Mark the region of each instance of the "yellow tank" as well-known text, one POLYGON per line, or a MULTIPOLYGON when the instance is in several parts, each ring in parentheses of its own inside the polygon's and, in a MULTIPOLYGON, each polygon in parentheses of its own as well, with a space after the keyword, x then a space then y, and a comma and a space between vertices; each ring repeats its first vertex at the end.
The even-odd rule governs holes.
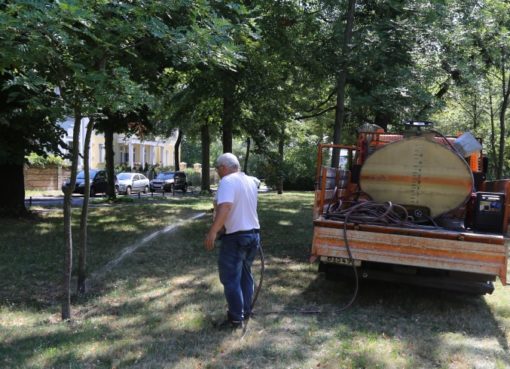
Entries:
POLYGON ((377 150, 368 157, 362 167, 360 177, 360 186, 362 190, 370 195, 374 201, 381 202, 389 201, 403 205, 429 208, 431 217, 435 217, 464 205, 471 195, 473 187, 473 177, 470 167, 462 157, 447 147, 436 142, 429 136, 415 136, 391 143, 377 150))

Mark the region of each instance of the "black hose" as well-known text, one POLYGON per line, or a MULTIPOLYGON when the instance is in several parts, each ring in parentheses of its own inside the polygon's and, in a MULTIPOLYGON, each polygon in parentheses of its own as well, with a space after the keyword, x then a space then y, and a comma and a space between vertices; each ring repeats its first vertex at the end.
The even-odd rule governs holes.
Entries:
MULTIPOLYGON (((326 218, 339 220, 343 220, 343 237, 345 246, 350 264, 352 266, 355 280, 354 291, 352 296, 348 303, 334 311, 337 313, 344 311, 352 306, 358 296, 359 290, 359 275, 350 247, 347 235, 347 224, 350 222, 377 224, 392 224, 402 226, 414 226, 414 228, 432 228, 427 226, 419 226, 412 223, 406 209, 402 206, 389 202, 382 204, 371 201, 359 202, 344 210, 338 209, 332 210, 328 205, 328 210, 326 214, 326 218)), ((252 313, 263 284, 265 268, 265 258, 261 241, 259 248, 259 253, 261 265, 260 279, 252 299, 251 308, 252 313)), ((266 314, 320 314, 321 310, 289 310, 269 312, 263 312, 266 314)), ((243 332, 241 338, 246 334, 249 319, 244 323, 243 332)), ((433 228, 438 228, 435 223, 433 228)))
POLYGON ((348 241, 347 234, 347 224, 350 213, 348 213, 345 219, 344 226, 344 230, 343 234, 345 246, 349 257, 349 261, 353 269, 355 281, 355 288, 352 296, 350 301, 344 306, 337 310, 337 312, 341 312, 348 309, 355 301, 358 295, 359 287, 359 277, 356 265, 355 266, 355 261, 352 255, 348 241))
MULTIPOLYGON (((329 212, 329 206, 326 218, 339 220, 343 221, 343 238, 349 261, 353 269, 355 280, 355 286, 353 294, 350 300, 346 305, 334 312, 341 312, 351 307, 357 297, 359 289, 359 277, 357 268, 349 244, 347 233, 347 225, 350 221, 367 224, 390 224, 418 228, 423 228, 426 226, 419 226, 412 222, 413 218, 408 215, 407 210, 403 206, 389 202, 382 204, 376 203, 372 201, 368 201, 355 204, 344 210, 338 210, 334 212, 329 212)), ((433 222, 434 226, 437 227, 437 223, 433 222)))
MULTIPOLYGON (((259 253, 261 265, 260 276, 259 282, 255 291, 254 296, 253 294, 250 310, 250 314, 254 315, 253 314, 253 310, 256 302, 259 296, 263 283, 265 268, 265 259, 263 250, 262 246, 262 242, 260 242, 259 247, 259 253)), ((241 340, 245 336, 250 319, 246 319, 244 324, 243 327, 242 335, 241 336, 241 340)))
POLYGON ((253 312, 253 309, 258 298, 260 291, 262 287, 264 277, 265 265, 265 260, 263 251, 262 246, 262 242, 260 242, 259 249, 259 253, 260 257, 261 265, 260 277, 259 282, 252 299, 251 308, 251 312, 253 312))

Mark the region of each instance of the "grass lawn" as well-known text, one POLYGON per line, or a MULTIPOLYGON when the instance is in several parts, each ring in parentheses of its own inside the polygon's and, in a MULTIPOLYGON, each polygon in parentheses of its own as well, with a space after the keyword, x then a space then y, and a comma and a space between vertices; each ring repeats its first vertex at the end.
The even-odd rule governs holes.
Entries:
MULTIPOLYGON (((0 233, 0 368, 332 368, 510 368, 509 338, 510 326, 510 291, 499 285, 491 296, 475 297, 386 283, 362 283, 355 306, 341 313, 335 311, 350 299, 354 287, 348 282, 330 282, 316 272, 317 266, 308 264, 308 254, 312 236, 311 209, 313 198, 311 193, 260 194, 260 215, 266 263, 264 285, 246 335, 242 340, 239 333, 218 332, 212 323, 224 318, 225 302, 217 274, 216 251, 209 253, 204 250, 202 241, 211 219, 209 214, 152 239, 94 282, 93 288, 85 297, 75 298, 73 305, 73 322, 59 322, 58 288, 63 262, 62 214, 60 210, 41 209, 34 220, 1 221, 0 233), (321 314, 302 314, 313 310, 320 310, 321 314)), ((100 270, 126 247, 137 243, 158 230, 211 208, 210 197, 181 197, 136 199, 131 203, 92 207, 90 217, 90 250, 88 262, 91 272, 100 270)), ((260 263, 253 266, 258 278, 260 263)))

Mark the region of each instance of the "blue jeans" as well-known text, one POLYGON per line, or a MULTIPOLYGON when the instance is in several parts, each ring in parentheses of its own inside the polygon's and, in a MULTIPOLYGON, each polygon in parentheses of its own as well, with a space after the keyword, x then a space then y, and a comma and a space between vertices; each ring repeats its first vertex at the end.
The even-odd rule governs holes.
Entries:
POLYGON ((220 280, 224 287, 224 292, 228 305, 228 318, 235 321, 241 321, 251 313, 251 306, 254 290, 254 283, 251 271, 251 266, 259 248, 260 238, 257 232, 252 234, 230 235, 222 235, 218 261, 220 280))

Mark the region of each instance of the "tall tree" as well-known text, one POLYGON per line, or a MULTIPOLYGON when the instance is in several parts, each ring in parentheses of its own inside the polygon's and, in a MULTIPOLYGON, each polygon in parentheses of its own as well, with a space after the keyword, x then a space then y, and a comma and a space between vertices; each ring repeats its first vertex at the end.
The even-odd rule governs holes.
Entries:
MULTIPOLYGON (((356 0, 348 0, 346 11, 346 19, 341 46, 342 50, 342 55, 341 59, 338 63, 339 67, 336 85, 336 99, 335 120, 333 138, 333 144, 341 144, 341 132, 344 124, 345 106, 345 92, 347 77, 347 62, 350 49, 350 45, 352 37, 354 18, 354 12, 356 0)), ((333 152, 332 161, 332 166, 337 167, 339 163, 339 150, 335 149, 333 152)), ((336 22, 340 22, 339 18, 336 22)))
POLYGON ((179 170, 180 166, 180 149, 183 136, 183 131, 182 129, 178 129, 177 137, 176 141, 174 145, 174 167, 176 171, 179 170))
POLYGON ((459 122, 450 122, 449 117, 458 116, 462 120, 472 120, 474 115, 465 108, 474 97, 478 97, 477 113, 477 133, 489 132, 487 139, 492 152, 498 151, 491 165, 496 178, 502 178, 508 170, 508 161, 505 157, 508 108, 510 93, 510 81, 508 77, 510 73, 507 51, 510 44, 507 31, 510 24, 510 4, 506 1, 495 0, 479 2, 467 2, 451 0, 444 12, 444 16, 438 20, 449 27, 449 32, 444 32, 438 40, 443 47, 443 64, 448 66, 447 70, 456 71, 458 88, 454 91, 449 90, 447 96, 447 104, 442 112, 437 114, 438 118, 458 126, 459 122), (494 119, 497 114, 499 125, 494 125, 494 119), (464 110, 463 114, 457 114, 456 109, 464 110))
POLYGON ((2 54, 0 61, 0 169, 9 180, 0 184, 1 193, 0 200, 0 216, 18 216, 27 214, 24 204, 24 178, 23 173, 24 157, 32 151, 44 156, 50 153, 59 153, 62 131, 56 122, 63 112, 58 107, 58 97, 53 90, 54 86, 48 80, 48 68, 40 67, 52 52, 44 42, 45 35, 26 23, 45 19, 44 4, 31 4, 19 1, 0 2, 0 47, 2 54))
POLYGON ((202 125, 200 130, 201 136, 202 169, 201 176, 201 191, 206 192, 210 192, 210 140, 211 142, 210 135, 209 126, 207 122, 202 125))
POLYGON ((59 146, 63 132, 56 122, 57 115, 52 109, 57 96, 44 85, 30 85, 29 79, 26 79, 15 71, 11 73, 4 71, 0 76, 0 102, 0 169, 9 180, 0 181, 0 216, 23 216, 28 214, 25 207, 24 172, 25 157, 33 151, 44 157, 50 153, 59 153, 59 146))
POLYGON ((82 209, 80 217, 80 231, 78 253, 78 267, 77 290, 78 294, 84 294, 86 291, 87 267, 86 260, 87 260, 88 238, 88 215, 90 191, 90 172, 89 168, 90 142, 94 126, 94 122, 93 117, 91 117, 86 129, 85 139, 83 145, 84 179, 85 183, 84 190, 84 199, 82 205, 82 209))
POLYGON ((71 151, 71 176, 69 181, 69 185, 64 188, 63 214, 65 248, 64 249, 64 258, 63 279, 61 295, 61 316, 62 320, 67 320, 71 319, 71 282, 73 254, 72 223, 72 217, 71 198, 76 182, 76 176, 78 164, 79 144, 79 134, 81 126, 81 122, 82 118, 80 114, 81 108, 77 105, 74 112, 73 143, 71 151))

